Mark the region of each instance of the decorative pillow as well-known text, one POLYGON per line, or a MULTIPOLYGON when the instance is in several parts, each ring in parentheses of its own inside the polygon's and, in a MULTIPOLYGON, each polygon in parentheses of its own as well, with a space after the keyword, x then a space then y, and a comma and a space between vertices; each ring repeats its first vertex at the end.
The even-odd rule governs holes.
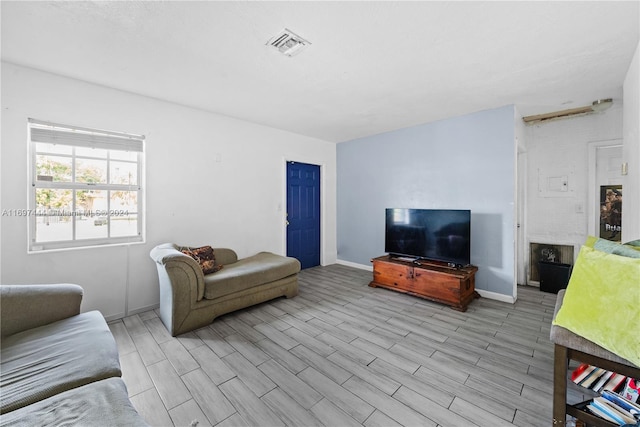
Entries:
POLYGON ((640 247, 635 247, 634 244, 639 241, 634 241, 623 244, 595 237, 590 235, 584 245, 606 253, 610 253, 633 258, 640 258, 640 247))
POLYGON ((210 246, 205 246, 197 248, 184 248, 180 251, 190 256, 199 263, 200 267, 202 268, 203 274, 209 274, 214 273, 218 271, 224 266, 215 264, 215 257, 213 248, 210 246))
POLYGON ((640 300, 640 259, 631 258, 602 252, 587 246, 583 246, 575 263, 562 305, 553 323, 589 340, 640 367, 640 311, 638 307, 640 300))
POLYGON ((627 246, 630 246, 637 250, 640 250, 640 239, 639 239, 628 242, 627 242, 623 245, 627 246))

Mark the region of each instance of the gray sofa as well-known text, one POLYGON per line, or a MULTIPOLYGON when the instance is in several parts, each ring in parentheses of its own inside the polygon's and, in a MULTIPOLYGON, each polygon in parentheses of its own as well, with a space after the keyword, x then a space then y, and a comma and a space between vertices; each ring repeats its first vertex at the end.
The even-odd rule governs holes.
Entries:
POLYGON ((0 332, 1 336, 0 365, 0 426, 75 425, 148 426, 129 401, 126 387, 122 379, 116 344, 104 318, 98 311, 79 313, 83 292, 80 286, 69 284, 49 285, 0 285, 0 332))
POLYGON ((167 243, 155 247, 149 255, 155 261, 159 277, 160 295, 160 317, 169 332, 174 336, 208 325, 218 316, 243 308, 282 296, 289 298, 298 294, 297 274, 300 270, 300 264, 297 259, 264 252, 242 259, 231 249, 223 248, 214 248, 215 264, 224 266, 221 270, 214 273, 205 275, 200 266, 193 258, 181 252, 182 247, 171 243, 167 243))

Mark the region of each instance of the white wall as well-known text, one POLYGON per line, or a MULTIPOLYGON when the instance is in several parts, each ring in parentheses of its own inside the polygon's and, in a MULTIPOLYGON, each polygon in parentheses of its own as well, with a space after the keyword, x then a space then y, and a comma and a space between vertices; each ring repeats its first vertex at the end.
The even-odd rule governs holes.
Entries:
POLYGON ((636 50, 625 79, 623 89, 624 104, 623 127, 623 162, 628 162, 628 175, 623 177, 623 223, 622 238, 624 242, 640 238, 640 42, 636 50))
POLYGON ((336 144, 259 125, 9 64, 2 62, 2 82, 1 209, 27 208, 27 117, 72 125, 146 135, 146 243, 128 246, 118 246, 33 254, 27 255, 27 222, 25 218, 3 217, 1 225, 2 283, 45 283, 68 282, 81 284, 85 291, 83 311, 98 309, 109 319, 155 306, 159 299, 155 266, 148 254, 152 247, 162 242, 234 248, 241 257, 264 250, 285 254, 285 158, 321 164, 324 176, 322 258, 325 265, 336 261, 336 144))
MULTIPOLYGON (((621 96, 614 95, 614 102, 611 108, 601 113, 569 118, 527 126, 526 133, 527 178, 526 221, 526 250, 525 263, 529 261, 528 246, 529 242, 574 245, 574 257, 588 235, 588 185, 589 163, 588 156, 589 144, 601 141, 618 140, 622 138, 622 117, 623 109, 621 96), (550 191, 548 178, 564 177, 568 179, 567 191, 550 191)), ((629 212, 625 206, 623 213, 629 212)))

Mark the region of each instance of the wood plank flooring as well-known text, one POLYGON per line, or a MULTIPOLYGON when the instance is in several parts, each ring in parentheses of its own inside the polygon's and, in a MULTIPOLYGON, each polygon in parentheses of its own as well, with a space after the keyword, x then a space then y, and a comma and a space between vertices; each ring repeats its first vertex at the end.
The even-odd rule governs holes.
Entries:
MULTIPOLYGON (((372 273, 339 265, 302 270, 299 277, 300 295, 291 299, 279 299, 220 317, 209 326, 174 338, 169 335, 154 310, 136 315, 109 324, 119 348, 124 379, 134 406, 153 426, 398 426, 549 426, 551 421, 553 347, 548 337, 556 296, 528 287, 520 287, 515 305, 482 298, 473 301, 464 314, 443 305, 368 285, 372 273)), ((575 401, 581 397, 574 388, 575 401)))

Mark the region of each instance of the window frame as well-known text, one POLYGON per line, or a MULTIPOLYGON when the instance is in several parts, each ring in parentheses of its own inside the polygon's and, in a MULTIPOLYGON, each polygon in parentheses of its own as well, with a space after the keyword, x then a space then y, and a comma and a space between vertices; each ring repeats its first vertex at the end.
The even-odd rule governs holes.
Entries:
POLYGON ((58 124, 28 118, 28 175, 28 209, 24 213, 28 218, 28 253, 39 253, 49 251, 145 243, 145 188, 144 184, 145 136, 58 124), (71 159, 71 181, 54 181, 38 175, 38 158, 39 154, 71 159), (62 239, 46 241, 36 241, 39 218, 53 218, 62 216, 69 217, 71 222, 71 239, 62 239), (66 207, 59 209, 53 208, 43 209, 38 207, 37 194, 40 189, 67 190, 71 192, 70 212, 66 207), (97 160, 105 162, 105 182, 79 182, 76 173, 77 160, 97 160), (79 191, 103 191, 106 195, 106 210, 83 210, 77 203, 79 191), (94 221, 98 217, 105 218, 106 237, 78 237, 78 221, 82 218, 94 221), (135 184, 111 184, 112 162, 130 164, 136 175, 135 184), (135 234, 112 236, 113 219, 122 215, 134 215, 137 221, 135 234), (122 209, 111 209, 112 198, 115 191, 136 192, 136 212, 122 209), (66 154, 38 151, 38 142, 71 147, 70 154, 66 154), (94 148, 106 150, 105 156, 93 156, 75 152, 79 149, 94 148), (114 152, 130 152, 135 154, 132 159, 112 158, 114 152))

